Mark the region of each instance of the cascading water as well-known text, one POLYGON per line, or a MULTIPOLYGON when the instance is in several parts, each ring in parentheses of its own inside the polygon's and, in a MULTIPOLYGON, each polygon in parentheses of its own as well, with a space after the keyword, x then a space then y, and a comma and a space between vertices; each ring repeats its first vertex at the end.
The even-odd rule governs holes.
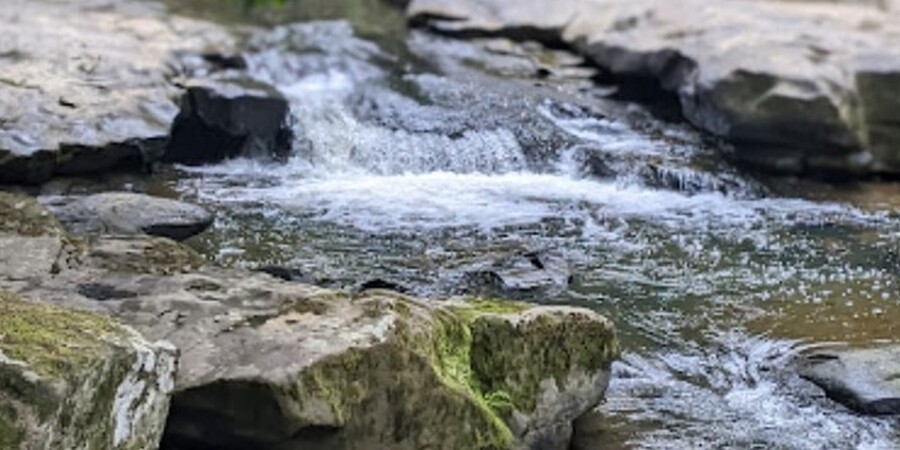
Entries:
POLYGON ((216 206, 222 212, 213 232, 194 244, 223 262, 248 265, 277 264, 299 268, 326 284, 346 287, 372 277, 393 280, 419 294, 438 297, 455 293, 465 274, 512 252, 554 249, 573 266, 573 280, 555 295, 538 300, 589 306, 616 320, 626 352, 616 371, 603 412, 608 425, 595 448, 764 448, 900 448, 900 441, 891 421, 858 417, 830 402, 794 374, 790 367, 794 355, 809 342, 839 338, 841 332, 862 339, 888 338, 866 324, 881 317, 900 317, 898 271, 884 256, 896 242, 897 219, 837 204, 769 197, 759 183, 741 176, 719 159, 701 137, 683 125, 660 122, 637 107, 605 100, 598 90, 550 82, 540 85, 491 75, 495 56, 476 46, 416 34, 408 40, 408 51, 431 63, 423 65, 357 37, 345 21, 284 26, 249 39, 247 61, 256 78, 275 84, 292 103, 297 138, 293 157, 285 164, 240 159, 184 172, 176 187, 184 194, 216 206))

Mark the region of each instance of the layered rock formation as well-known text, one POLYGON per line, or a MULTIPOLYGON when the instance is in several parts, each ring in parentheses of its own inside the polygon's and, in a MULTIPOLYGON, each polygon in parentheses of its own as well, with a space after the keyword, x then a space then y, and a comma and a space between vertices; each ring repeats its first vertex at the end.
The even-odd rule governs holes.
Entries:
POLYGON ((222 26, 168 14, 160 4, 139 1, 79 0, 46 1, 10 0, 0 5, 0 111, 0 183, 40 183, 58 175, 78 175, 120 170, 140 170, 165 157, 170 162, 201 163, 249 153, 282 155, 290 149, 287 102, 263 88, 238 87, 247 76, 237 73, 228 75, 240 79, 229 85, 211 73, 231 70, 240 73, 241 65, 225 56, 234 51, 236 38, 222 26), (197 59, 203 67, 197 72, 197 59))
POLYGON ((733 0, 722 2, 695 0, 678 3, 655 0, 531 0, 523 1, 495 0, 413 0, 407 9, 412 20, 444 33, 466 36, 501 35, 572 47, 615 77, 652 80, 662 89, 676 93, 684 116, 696 126, 736 144, 738 160, 778 171, 900 175, 900 125, 896 118, 900 108, 900 52, 895 44, 900 40, 900 11, 896 5, 831 2, 788 2, 733 0))
MULTIPOLYGON (((7 255, 17 237, 35 251, 18 264, 0 262, 0 288, 15 293, 0 299, 0 308, 14 308, 19 316, 39 319, 43 313, 53 317, 42 330, 60 333, 61 352, 80 361, 95 354, 70 350, 65 342, 98 349, 96 367, 122 363, 100 349, 124 347, 122 359, 139 352, 117 331, 125 329, 106 316, 133 327, 148 338, 169 341, 181 352, 162 448, 379 449, 457 448, 490 449, 534 448, 567 449, 573 422, 600 402, 608 381, 610 364, 619 351, 612 323, 590 310, 462 299, 445 302, 424 302, 395 292, 369 289, 353 296, 286 281, 265 274, 205 266, 198 254, 168 239, 145 236, 97 236, 86 240, 69 236, 56 220, 32 199, 3 193, 0 197, 0 254, 7 255)), ((19 327, 7 323, 12 314, 0 319, 0 347, 6 354, 40 358, 25 363, 50 368, 70 363, 52 360, 42 333, 29 352, 17 352, 19 327)), ((64 447, 152 449, 162 427, 162 399, 152 405, 128 411, 152 411, 139 443, 129 447, 96 447, 83 435, 73 435, 64 447)), ((0 433, 15 449, 24 435, 16 425, 21 410, 40 406, 18 397, 16 409, 0 409, 0 433)), ((79 429, 102 430, 90 436, 105 439, 106 416, 94 414, 79 429)), ((171 368, 174 348, 144 344, 161 361, 166 354, 171 368)), ((61 388, 60 400, 82 405, 78 392, 61 388)), ((159 367, 143 360, 133 370, 159 367)), ((0 404, 10 393, 0 387, 0 404)), ((14 375, 29 378, 24 367, 14 375)))
POLYGON ((164 14, 157 4, 138 2, 113 2, 101 0, 47 2, 23 0, 11 0, 0 6, 0 107, 0 182, 42 182, 57 174, 82 174, 120 168, 137 168, 162 156, 170 126, 179 109, 172 100, 180 90, 169 81, 178 72, 174 64, 176 51, 202 52, 210 42, 227 49, 233 38, 217 26, 164 14))

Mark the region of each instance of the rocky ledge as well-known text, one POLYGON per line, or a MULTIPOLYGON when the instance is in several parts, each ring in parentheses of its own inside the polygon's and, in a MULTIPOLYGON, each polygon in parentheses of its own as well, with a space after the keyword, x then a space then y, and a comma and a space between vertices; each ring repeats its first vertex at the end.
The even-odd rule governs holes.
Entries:
POLYGON ((192 164, 236 156, 243 152, 284 154, 290 148, 287 101, 265 87, 247 87, 238 58, 223 57, 234 51, 236 38, 222 26, 168 14, 160 3, 131 0, 7 0, 0 8, 0 183, 42 183, 57 175, 75 175, 122 170, 143 170, 159 160, 192 164))
POLYGON ((706 1, 624 0, 412 0, 407 11, 413 22, 426 25, 439 32, 461 36, 498 35, 573 48, 618 80, 652 80, 658 88, 675 93, 684 115, 693 125, 735 143, 737 160, 772 170, 799 173, 900 176, 900 46, 900 4, 894 1, 846 2, 751 0, 706 1))
POLYGON ((0 309, 16 312, 0 318, 0 442, 14 448, 35 448, 18 443, 38 428, 57 431, 62 448, 155 448, 165 418, 164 449, 352 449, 465 448, 469 449, 568 448, 574 422, 601 401, 618 348, 612 323, 589 310, 470 299, 425 301, 384 290, 369 290, 353 295, 286 281, 265 274, 206 266, 195 252, 169 239, 139 235, 80 238, 69 235, 51 214, 30 198, 0 193, 0 255, 18 254, 16 262, 0 261, 0 309), (139 387, 109 398, 128 400, 135 418, 121 419, 104 404, 111 388, 133 378, 139 387), (27 419, 32 411, 59 410, 64 403, 86 414, 74 423, 36 412, 44 423, 27 419), (173 364, 175 350, 163 344, 147 344, 132 328, 153 341, 171 342, 180 352, 174 387, 160 381, 173 364), (23 388, 52 376, 44 390, 55 393, 55 403, 44 404, 42 396, 20 395, 23 388), (139 435, 119 431, 122 423, 142 423, 139 435), (25 330, 14 317, 26 317, 38 330, 25 330), (96 430, 97 445, 78 430, 96 430), (111 437, 130 446, 110 447, 105 440, 111 437), (170 413, 164 416, 168 391, 173 389, 170 413), (132 376, 149 371, 153 376, 132 376))

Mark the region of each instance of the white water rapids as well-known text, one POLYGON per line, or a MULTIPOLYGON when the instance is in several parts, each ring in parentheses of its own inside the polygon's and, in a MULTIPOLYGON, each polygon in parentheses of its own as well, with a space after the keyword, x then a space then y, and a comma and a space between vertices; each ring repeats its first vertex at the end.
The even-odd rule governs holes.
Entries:
POLYGON ((408 72, 402 80, 430 93, 426 101, 388 90, 372 91, 372 86, 387 85, 385 73, 370 61, 384 56, 377 46, 353 37, 347 24, 331 23, 280 29, 269 40, 291 44, 247 57, 258 78, 275 83, 291 102, 298 136, 293 157, 285 164, 239 159, 207 167, 187 169, 178 189, 224 211, 210 250, 247 264, 275 260, 311 271, 333 272, 337 278, 368 274, 392 277, 426 295, 448 294, 464 269, 509 248, 554 248, 571 260, 578 280, 557 298, 543 300, 592 307, 614 318, 622 332, 626 354, 616 368, 603 413, 612 424, 596 448, 700 449, 704 448, 859 449, 900 449, 895 423, 889 420, 860 417, 831 402, 796 377, 789 365, 801 347, 813 341, 789 337, 766 322, 795 321, 782 308, 815 306, 832 299, 868 298, 848 307, 856 314, 870 314, 900 302, 895 269, 878 264, 881 245, 870 242, 895 230, 897 220, 842 205, 756 195, 751 180, 690 166, 692 131, 674 123, 663 133, 648 133, 621 118, 565 114, 571 107, 554 99, 526 100, 479 86, 477 80, 433 73, 408 72), (561 146, 534 157, 535 149, 523 145, 522 131, 537 123, 560 136, 561 146), (616 176, 595 177, 585 171, 586 155, 599 150, 615 162, 616 176), (499 110, 521 108, 522 123, 490 123, 478 105, 486 103, 499 110), (636 170, 649 164, 676 178, 674 185, 653 186, 636 170), (359 102, 376 104, 374 117, 359 117, 359 102), (310 42, 325 30, 331 43, 310 42), (262 250, 251 249, 261 241, 277 242, 262 250))

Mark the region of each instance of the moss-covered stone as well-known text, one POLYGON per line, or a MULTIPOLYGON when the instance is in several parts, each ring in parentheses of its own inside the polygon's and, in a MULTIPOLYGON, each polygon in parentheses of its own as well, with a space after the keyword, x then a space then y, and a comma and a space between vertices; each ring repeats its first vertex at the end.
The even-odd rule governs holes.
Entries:
POLYGON ((90 246, 89 254, 92 265, 104 270, 129 273, 167 275, 192 272, 205 264, 205 259, 192 249, 179 243, 166 238, 135 236, 117 236, 107 237, 94 241, 90 246))
POLYGON ((8 292, 0 291, 0 449, 24 449, 139 450, 156 448, 163 428, 173 376, 175 352, 171 347, 147 343, 134 332, 103 316, 33 303, 8 292))
POLYGON ((568 378, 573 372, 580 371, 588 374, 609 370, 611 362, 618 356, 618 346, 612 327, 577 310, 515 319, 487 315, 479 317, 470 324, 472 336, 472 366, 481 390, 489 395, 500 395, 509 399, 516 410, 527 413, 534 411, 544 382, 550 380, 556 383, 558 389, 565 390, 568 378))
POLYGON ((7 357, 26 363, 30 369, 43 376, 56 376, 78 370, 89 364, 101 355, 108 348, 103 339, 119 339, 123 337, 123 332, 121 327, 108 318, 92 314, 54 307, 31 304, 20 301, 12 294, 0 291, 0 349, 7 357))
POLYGON ((33 198, 0 191, 0 233, 8 233, 31 237, 49 235, 60 235, 64 233, 63 229, 55 217, 51 214, 33 198))
MULTIPOLYGON (((535 307, 520 303, 475 299, 428 303, 387 291, 371 291, 352 297, 319 291, 275 308, 263 321, 241 322, 224 334, 210 334, 211 352, 185 354, 185 382, 191 387, 175 398, 168 442, 187 447, 202 445, 214 447, 266 448, 276 443, 284 450, 311 448, 393 450, 432 448, 487 450, 513 450, 533 445, 533 433, 556 432, 556 424, 570 422, 601 400, 610 361, 616 355, 614 334, 610 322, 587 310, 535 307), (495 327, 500 336, 488 342, 482 335, 495 327), (309 311, 310 300, 328 307, 309 311), (198 413, 216 415, 197 424, 198 413), (559 386, 547 393, 547 385, 559 386)), ((185 342, 208 341, 190 330, 204 330, 212 323, 204 320, 182 324, 178 334, 185 336, 185 342)))

